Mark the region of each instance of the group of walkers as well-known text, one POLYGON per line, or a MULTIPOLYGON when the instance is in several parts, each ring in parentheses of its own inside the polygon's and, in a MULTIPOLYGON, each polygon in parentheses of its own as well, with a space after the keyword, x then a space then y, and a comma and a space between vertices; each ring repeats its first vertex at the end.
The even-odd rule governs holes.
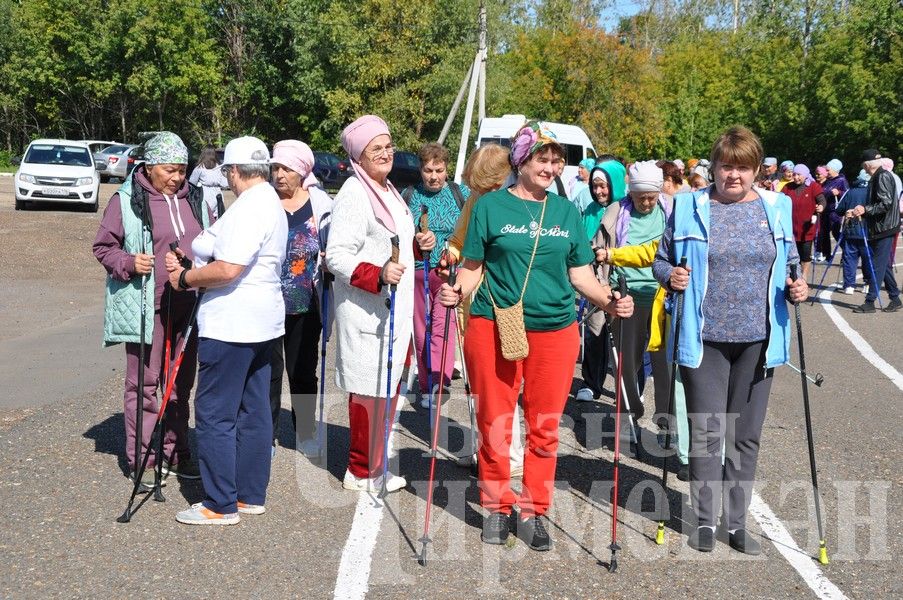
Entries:
MULTIPOLYGON (((146 160, 123 184, 106 209, 93 248, 107 272, 105 344, 126 343, 125 401, 126 457, 136 487, 162 485, 159 474, 142 475, 141 458, 163 475, 202 479, 205 499, 175 517, 185 524, 233 524, 244 514, 263 514, 278 421, 283 371, 287 369, 298 451, 312 458, 327 441, 316 411, 327 338, 336 323, 335 383, 348 397, 350 443, 344 489, 384 495, 407 487, 406 478, 389 470, 390 438, 406 366, 417 364, 417 404, 438 416, 451 384, 459 339, 474 426, 484 543, 505 544, 511 531, 539 552, 553 545, 543 521, 554 491, 560 419, 570 394, 584 326, 581 401, 599 399, 613 358, 617 402, 634 426, 642 418, 647 355, 655 388, 654 424, 666 449, 675 439, 681 479, 689 480, 698 525, 688 543, 700 551, 713 550, 719 522, 732 549, 756 555, 760 547, 745 529, 773 369, 789 361, 789 303, 807 298, 805 241, 812 227, 799 229, 801 209, 812 226, 827 208, 826 193, 838 201, 829 209, 846 227, 860 216, 873 265, 888 264, 889 240, 899 231, 899 184, 874 150, 862 162, 871 179, 865 188, 830 187, 843 165, 829 163, 824 184, 814 183, 802 164, 780 192, 763 185, 762 172, 777 166, 751 131, 734 126, 716 139, 708 160, 624 163, 610 155, 584 161, 566 196, 559 195, 566 150, 543 123, 530 120, 505 147, 490 143, 473 152, 464 168, 464 185, 448 181, 448 150, 432 142, 420 149, 421 184, 398 191, 388 179, 395 151, 390 130, 381 118, 367 114, 347 126, 340 137, 354 172, 333 200, 315 184, 311 149, 296 139, 276 143, 271 155, 262 141, 248 136, 229 141, 219 173, 238 198, 227 210, 186 179, 187 149, 175 134, 162 132, 146 144, 146 160), (151 447, 159 388, 169 395, 161 451, 151 447), (188 446, 189 397, 196 373, 197 461, 188 446), (183 338, 196 310, 198 334, 183 338), (510 482, 522 472, 520 492, 510 482), (683 316, 672 316, 680 298, 683 316), (520 446, 521 417, 526 441, 520 446)), ((894 306, 900 306, 892 271, 880 270, 894 306)), ((861 247, 845 238, 844 257, 861 247)))

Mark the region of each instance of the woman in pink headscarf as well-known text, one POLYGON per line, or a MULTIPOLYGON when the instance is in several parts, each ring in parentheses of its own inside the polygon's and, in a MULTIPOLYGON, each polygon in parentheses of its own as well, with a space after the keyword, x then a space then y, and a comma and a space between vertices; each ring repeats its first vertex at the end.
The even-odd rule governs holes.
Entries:
POLYGON ((273 422, 273 449, 277 435, 282 386, 283 372, 287 370, 297 448, 306 456, 316 456, 318 449, 318 438, 314 419, 318 385, 317 372, 319 339, 323 323, 320 303, 324 274, 321 257, 325 249, 333 200, 320 188, 311 172, 314 165, 314 156, 307 144, 296 140, 283 140, 274 145, 271 161, 271 182, 280 198, 288 223, 286 256, 281 273, 282 292, 286 311, 284 336, 274 344, 271 362, 270 402, 273 422))
POLYGON ((396 491, 406 486, 405 478, 389 473, 386 481, 382 482, 386 410, 390 411, 390 424, 399 398, 397 392, 409 347, 413 325, 414 295, 414 243, 422 250, 433 250, 436 237, 431 233, 415 233, 414 221, 406 204, 388 179, 393 164, 394 148, 388 125, 378 116, 366 115, 347 126, 341 136, 342 145, 350 158, 354 174, 343 185, 336 197, 326 259, 329 271, 334 274, 335 316, 337 338, 336 381, 338 387, 349 393, 350 446, 348 467, 342 485, 347 490, 370 492, 381 490, 396 491), (394 330, 390 336, 389 286, 396 286, 394 313, 394 330), (392 359, 390 388, 395 394, 389 406, 386 397, 390 348, 392 359), (393 247, 397 247, 397 258, 393 258, 393 247))

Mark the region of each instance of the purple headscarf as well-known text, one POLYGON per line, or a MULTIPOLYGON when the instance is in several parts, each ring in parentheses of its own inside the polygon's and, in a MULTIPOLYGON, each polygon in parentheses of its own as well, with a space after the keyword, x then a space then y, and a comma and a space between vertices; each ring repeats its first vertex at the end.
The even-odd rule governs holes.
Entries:
POLYGON ((811 175, 809 168, 804 164, 800 163, 793 167, 793 173, 804 176, 804 185, 809 186, 814 180, 811 175))

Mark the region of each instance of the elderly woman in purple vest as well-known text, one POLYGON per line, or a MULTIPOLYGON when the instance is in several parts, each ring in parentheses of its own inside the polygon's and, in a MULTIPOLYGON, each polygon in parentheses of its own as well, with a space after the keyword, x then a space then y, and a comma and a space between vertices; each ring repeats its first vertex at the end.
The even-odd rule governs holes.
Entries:
POLYGON ((354 175, 345 182, 336 197, 326 254, 327 269, 334 274, 335 317, 337 340, 336 385, 349 394, 350 445, 348 466, 342 485, 347 490, 370 492, 385 489, 390 493, 406 486, 405 478, 390 473, 383 482, 385 422, 392 423, 398 399, 398 388, 412 336, 414 303, 414 243, 422 250, 433 250, 436 236, 432 233, 415 233, 414 222, 407 205, 387 177, 393 165, 394 146, 387 124, 377 116, 367 114, 346 127, 341 138, 343 147, 350 157, 354 175), (388 303, 390 286, 396 286, 393 305, 388 303), (394 311, 394 331, 390 331, 390 311, 394 311), (387 388, 393 392, 388 399, 387 388))
MULTIPOLYGON (((127 360, 124 392, 125 456, 133 477, 150 441, 157 414, 157 389, 164 382, 168 366, 182 343, 182 335, 196 297, 194 291, 176 291, 169 283, 164 258, 173 242, 191 259, 191 243, 212 220, 202 191, 186 181, 188 150, 178 135, 162 131, 145 144, 145 163, 135 169, 109 201, 93 244, 93 254, 107 271, 107 293, 105 309, 104 344, 109 345, 125 342, 127 360), (142 276, 148 276, 148 293, 146 297, 145 367, 140 405, 137 400, 142 276), (136 456, 136 410, 142 417, 141 456, 136 456), (141 244, 142 228, 145 232, 145 243, 141 244)), ((164 475, 174 471, 181 478, 196 479, 200 476, 196 462, 191 459, 188 441, 189 399, 196 372, 196 337, 188 342, 164 420, 164 475)), ((146 488, 153 484, 154 471, 148 467, 142 482, 146 488)), ((150 456, 149 467, 155 464, 155 457, 150 456)))

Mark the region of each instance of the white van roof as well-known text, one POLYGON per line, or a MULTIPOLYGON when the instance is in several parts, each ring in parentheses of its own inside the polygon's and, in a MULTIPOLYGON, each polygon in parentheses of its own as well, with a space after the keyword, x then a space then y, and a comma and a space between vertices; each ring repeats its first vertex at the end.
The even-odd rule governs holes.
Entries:
MULTIPOLYGON (((512 138, 517 131, 528 119, 523 115, 514 115, 508 114, 501 117, 487 117, 481 121, 477 138, 477 145, 480 145, 480 140, 484 138, 512 138)), ((591 141, 583 129, 578 126, 544 121, 544 123, 550 130, 554 132, 558 141, 564 144, 571 144, 585 146, 594 149, 591 141)))

